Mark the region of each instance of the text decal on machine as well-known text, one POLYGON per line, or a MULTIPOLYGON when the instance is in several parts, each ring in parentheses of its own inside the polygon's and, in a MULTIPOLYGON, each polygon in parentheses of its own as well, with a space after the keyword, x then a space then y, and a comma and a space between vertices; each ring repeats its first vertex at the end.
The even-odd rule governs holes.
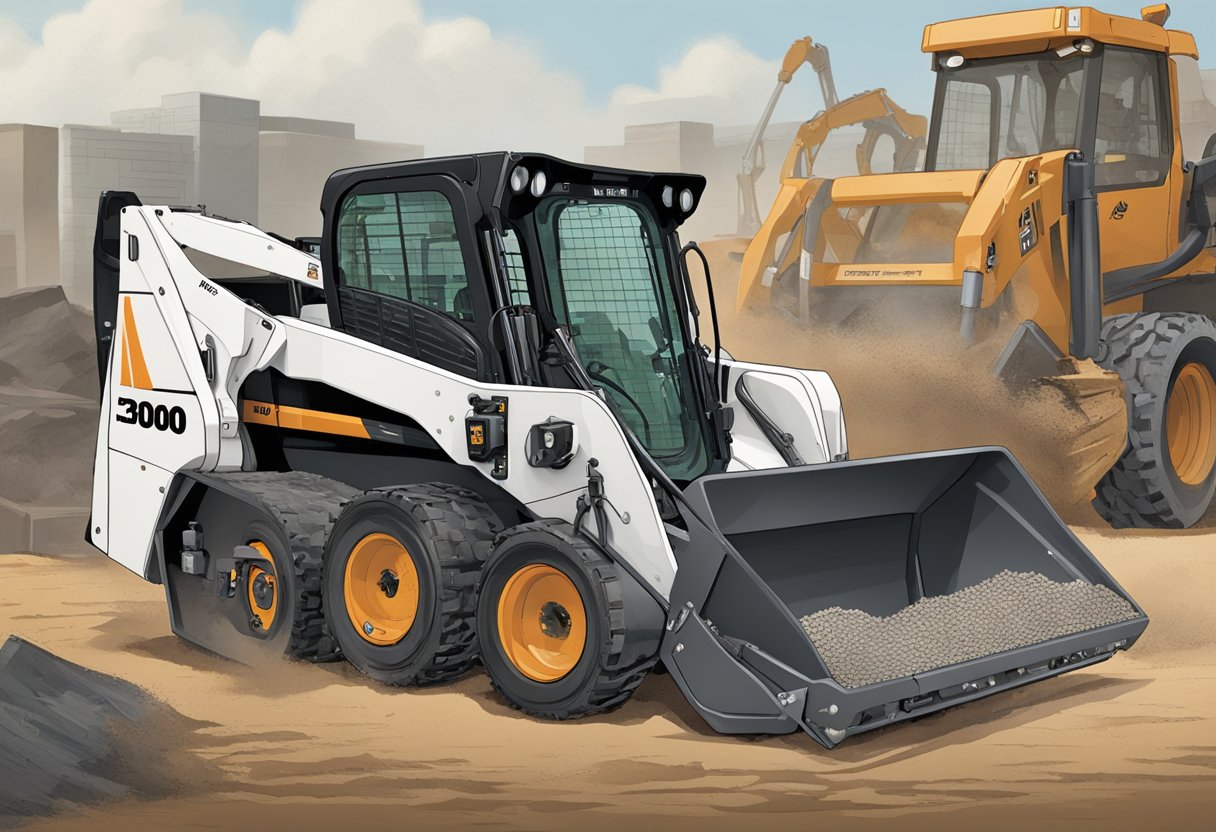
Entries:
POLYGON ((143 428, 154 428, 161 431, 169 430, 176 434, 184 433, 186 426, 186 415, 184 409, 179 406, 167 407, 162 404, 155 405, 146 401, 139 401, 126 397, 119 397, 116 404, 126 411, 116 414, 116 421, 126 424, 137 424, 143 428))

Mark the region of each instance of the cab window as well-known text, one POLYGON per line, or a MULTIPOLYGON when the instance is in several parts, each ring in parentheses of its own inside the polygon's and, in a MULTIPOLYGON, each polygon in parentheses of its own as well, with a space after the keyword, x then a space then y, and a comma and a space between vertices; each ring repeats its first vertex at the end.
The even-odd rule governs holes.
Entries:
POLYGON ((1169 122, 1164 106, 1166 98, 1162 93, 1164 60, 1156 54, 1118 47, 1107 47, 1103 55, 1101 87, 1098 106, 1095 154, 1095 184, 1099 187, 1133 187, 1163 182, 1168 171, 1170 153, 1169 122))
POLYGON ((471 321, 473 317, 466 274, 451 204, 443 194, 435 191, 359 194, 350 197, 343 203, 338 222, 337 246, 341 281, 345 285, 404 300, 430 308, 462 321, 471 321))
POLYGON ((518 235, 513 228, 506 231, 503 241, 503 251, 506 267, 510 303, 527 305, 531 303, 531 297, 527 281, 527 273, 518 235))
POLYGON ((587 374, 603 392, 609 404, 666 472, 677 481, 691 480, 705 472, 709 463, 705 437, 692 394, 690 347, 685 342, 659 228, 650 213, 625 201, 604 202, 553 196, 541 202, 536 215, 551 304, 559 321, 568 326, 587 374))
POLYGON ((988 169, 1000 159, 1024 157, 1048 151, 1076 147, 1078 131, 1082 82, 1086 64, 1081 58, 1063 59, 1052 52, 965 62, 960 67, 940 69, 936 143, 934 170, 988 169))

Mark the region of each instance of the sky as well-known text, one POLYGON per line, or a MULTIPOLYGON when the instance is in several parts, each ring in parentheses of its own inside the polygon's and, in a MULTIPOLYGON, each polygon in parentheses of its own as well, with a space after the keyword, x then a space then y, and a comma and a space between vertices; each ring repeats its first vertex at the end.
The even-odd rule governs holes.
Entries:
MULTIPOLYGON (((155 105, 161 94, 193 89, 261 98, 264 113, 354 120, 362 137, 421 143, 434 153, 512 146, 581 156, 581 145, 619 143, 624 123, 685 118, 738 126, 755 121, 774 83, 777 63, 791 41, 806 34, 829 46, 841 96, 881 85, 908 110, 927 111, 934 79, 919 45, 925 22, 1027 7, 1015 0, 940 0, 917 3, 874 0, 828 3, 809 0, 252 0, 0 0, 0 121, 106 123, 111 109, 155 105)), ((1170 25, 1192 31, 1212 53, 1200 65, 1216 67, 1216 7, 1208 0, 1175 0, 1170 25)), ((803 121, 823 105, 813 75, 808 71, 791 85, 777 118, 803 121)), ((1099 6, 1106 11, 1137 17, 1141 1, 1111 0, 1099 6)))

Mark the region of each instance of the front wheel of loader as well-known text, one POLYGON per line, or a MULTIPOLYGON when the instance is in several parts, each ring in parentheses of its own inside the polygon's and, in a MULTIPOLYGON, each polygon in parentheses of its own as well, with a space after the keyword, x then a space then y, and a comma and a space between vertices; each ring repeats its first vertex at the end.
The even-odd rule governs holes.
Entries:
POLYGON ((477 617, 482 659, 493 685, 512 705, 532 715, 554 719, 571 719, 608 710, 626 701, 656 663, 665 615, 655 600, 635 580, 562 520, 543 520, 514 527, 500 536, 483 573, 477 617))
POLYGON ((1216 488, 1216 324, 1204 316, 1191 313, 1152 313, 1114 316, 1104 324, 1102 366, 1118 372, 1126 386, 1129 411, 1129 444, 1123 456, 1098 484, 1093 506, 1114 527, 1188 528, 1198 522, 1210 507, 1216 488))
POLYGON ((451 680, 465 673, 477 659, 474 619, 478 576, 501 524, 483 500, 471 491, 443 484, 422 484, 368 491, 353 500, 342 510, 327 547, 324 570, 325 613, 329 628, 350 663, 369 677, 391 685, 431 684, 451 680))

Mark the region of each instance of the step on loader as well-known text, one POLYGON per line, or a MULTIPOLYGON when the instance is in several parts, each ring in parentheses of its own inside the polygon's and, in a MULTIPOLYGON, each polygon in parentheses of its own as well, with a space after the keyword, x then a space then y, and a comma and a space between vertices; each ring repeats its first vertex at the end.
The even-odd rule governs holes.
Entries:
POLYGON ((535 154, 491 153, 340 170, 324 186, 322 241, 287 239, 193 209, 142 205, 134 193, 103 193, 94 252, 102 395, 89 540, 140 577, 164 584, 173 632, 209 650, 252 664, 285 655, 317 662, 342 657, 369 677, 394 686, 439 683, 468 672, 479 658, 503 698, 531 715, 562 719, 604 711, 625 701, 660 660, 707 722, 727 733, 809 733, 828 748, 860 732, 1099 662, 1132 645, 1148 624, 1144 613, 1056 517, 1014 459, 999 447, 850 462, 837 389, 822 372, 749 363, 701 345, 700 327, 718 324, 711 292, 708 322, 694 304, 678 230, 702 198, 702 177, 589 167, 535 154), (878 640, 906 645, 908 657, 883 654, 878 640))
POLYGON ((966 348, 1016 390, 1043 383, 1057 389, 1088 419, 1063 463, 1077 472, 1073 500, 1089 495, 1097 512, 1115 527, 1191 527, 1205 515, 1216 494, 1216 327, 1216 110, 1198 86, 1197 43, 1187 32, 1164 28, 1170 9, 1163 4, 1145 7, 1141 20, 1107 14, 1091 8, 1057 7, 954 20, 926 26, 922 45, 938 76, 923 170, 802 181, 801 223, 778 249, 772 234, 758 233, 745 253, 736 302, 816 327, 848 321, 850 335, 955 328, 966 348))

